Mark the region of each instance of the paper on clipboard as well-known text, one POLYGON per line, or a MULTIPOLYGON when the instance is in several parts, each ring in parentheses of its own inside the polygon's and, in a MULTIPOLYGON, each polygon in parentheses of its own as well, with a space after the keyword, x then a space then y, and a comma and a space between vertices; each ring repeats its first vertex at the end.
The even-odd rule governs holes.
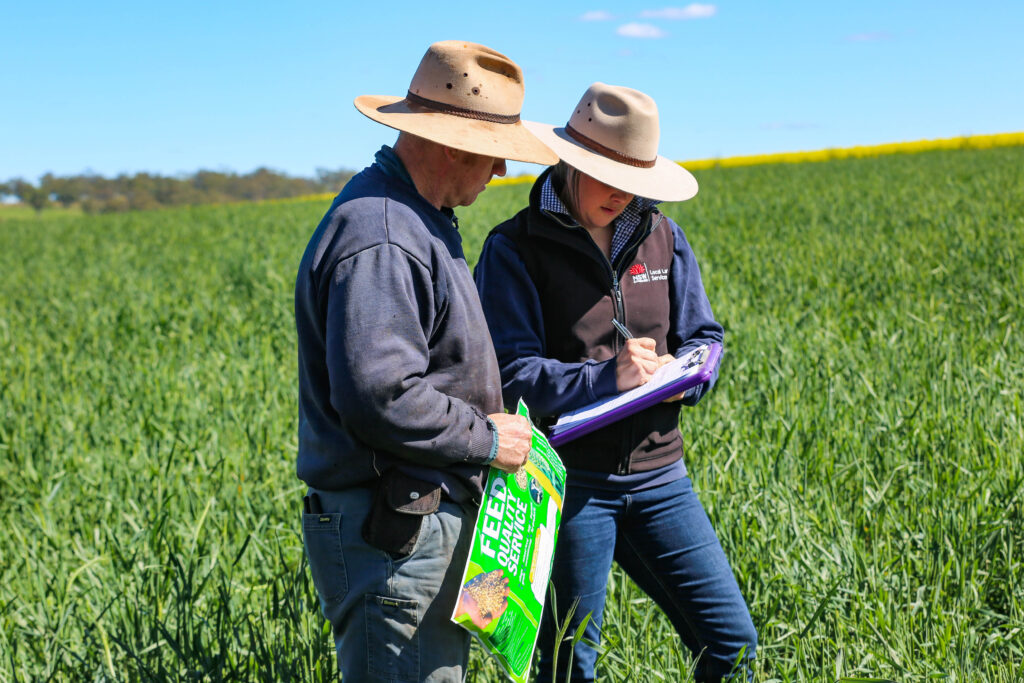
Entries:
POLYGON ((616 421, 708 380, 718 366, 721 354, 721 344, 711 343, 699 347, 687 354, 659 368, 647 383, 633 389, 599 401, 562 415, 551 429, 549 442, 554 446, 564 443, 616 421))

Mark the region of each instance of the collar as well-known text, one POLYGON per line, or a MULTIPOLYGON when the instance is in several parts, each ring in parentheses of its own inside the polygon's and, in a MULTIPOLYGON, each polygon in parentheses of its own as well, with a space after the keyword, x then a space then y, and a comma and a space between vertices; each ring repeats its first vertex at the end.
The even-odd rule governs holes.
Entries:
POLYGON ((385 145, 375 154, 375 161, 384 173, 390 177, 401 181, 413 187, 416 187, 406 168, 391 146, 385 145))
MULTIPOLYGON (((634 198, 614 221, 614 229, 611 248, 611 261, 614 262, 648 212, 660 202, 639 196, 634 196, 634 198)), ((558 215, 560 222, 567 223, 571 227, 576 227, 580 224, 573 218, 553 187, 550 172, 540 190, 540 206, 541 210, 558 215)))

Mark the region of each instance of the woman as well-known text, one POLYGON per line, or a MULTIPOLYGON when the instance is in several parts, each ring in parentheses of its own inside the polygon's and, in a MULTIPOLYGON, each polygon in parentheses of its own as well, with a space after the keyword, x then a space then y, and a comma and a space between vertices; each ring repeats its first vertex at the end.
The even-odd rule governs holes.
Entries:
MULTIPOLYGON (((646 382, 659 366, 703 344, 722 341, 723 330, 713 317, 694 255, 681 229, 655 208, 658 201, 681 201, 696 195, 697 182, 684 168, 657 154, 659 113, 652 98, 634 89, 595 83, 586 91, 564 128, 535 125, 531 128, 562 160, 542 174, 533 186, 528 207, 490 232, 474 274, 501 368, 505 406, 524 399, 533 416, 549 427, 558 415, 646 382)), ((584 638, 598 643, 608 577, 613 558, 662 609, 696 659, 696 681, 749 678, 757 637, 745 603, 715 533, 687 475, 678 423, 680 403, 694 406, 713 386, 717 373, 706 384, 558 447, 568 472, 565 502, 552 574, 561 621, 570 603, 580 597, 568 634, 590 613, 584 638)), ((581 640, 573 655, 572 680, 593 681, 596 650, 581 640)), ((549 609, 538 643, 542 681, 551 680, 554 637, 549 609)), ((569 653, 559 652, 560 679, 569 653)))

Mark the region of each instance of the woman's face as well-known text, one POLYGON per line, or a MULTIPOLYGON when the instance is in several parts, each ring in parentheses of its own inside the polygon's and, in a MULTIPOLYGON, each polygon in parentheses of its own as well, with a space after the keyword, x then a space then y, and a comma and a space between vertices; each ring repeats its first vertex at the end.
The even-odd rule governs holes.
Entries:
POLYGON ((604 228, 620 215, 625 208, 633 199, 634 195, 612 187, 601 182, 586 174, 578 173, 578 194, 576 198, 576 208, 579 215, 574 216, 582 226, 588 229, 604 228))

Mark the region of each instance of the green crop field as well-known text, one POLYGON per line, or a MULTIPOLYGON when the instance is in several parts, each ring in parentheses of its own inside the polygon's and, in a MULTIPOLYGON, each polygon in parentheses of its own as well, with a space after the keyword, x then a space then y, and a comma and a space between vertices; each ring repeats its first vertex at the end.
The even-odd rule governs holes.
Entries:
MULTIPOLYGON (((706 289, 726 332, 727 353, 716 392, 682 415, 689 471, 729 555, 759 632, 758 681, 836 681, 843 678, 1008 682, 1024 678, 1024 146, 700 171, 701 192, 694 201, 662 207, 684 227, 702 265, 706 289)), ((333 651, 304 565, 299 522, 302 485, 296 478, 296 365, 291 293, 298 259, 326 201, 215 206, 102 216, 0 214, 0 681, 325 680, 334 674, 333 651)), ((623 574, 612 573, 602 664, 607 682, 684 680, 689 664, 667 621, 623 574)), ((524 204, 528 185, 494 187, 460 215, 469 259, 474 262, 488 228, 524 204)), ((497 668, 474 646, 470 681, 500 681, 497 668)))

